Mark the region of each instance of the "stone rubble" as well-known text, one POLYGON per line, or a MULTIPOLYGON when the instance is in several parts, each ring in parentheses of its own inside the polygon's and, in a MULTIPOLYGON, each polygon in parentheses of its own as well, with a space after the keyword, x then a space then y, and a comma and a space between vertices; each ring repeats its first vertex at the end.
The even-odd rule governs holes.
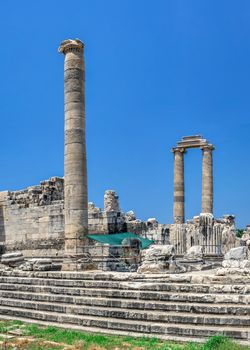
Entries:
POLYGON ((107 212, 120 212, 119 201, 119 197, 114 190, 106 190, 104 196, 104 210, 107 212))
POLYGON ((53 265, 52 259, 39 259, 33 258, 35 259, 30 259, 25 262, 24 264, 19 267, 20 270, 27 271, 49 271, 54 270, 53 265))
POLYGON ((19 267, 23 262, 24 264, 24 257, 22 253, 20 252, 12 252, 14 253, 3 254, 1 258, 1 264, 6 265, 13 268, 15 267, 19 267))
POLYGON ((204 255, 208 255, 220 257, 232 248, 236 247, 240 245, 240 239, 236 235, 235 219, 233 215, 224 215, 223 218, 219 219, 214 218, 212 214, 205 214, 203 213, 198 216, 193 217, 193 219, 181 224, 174 224, 170 225, 169 240, 175 247, 177 254, 184 255, 192 246, 203 246, 204 250, 204 255))
POLYGON ((194 261, 194 260, 203 261, 204 255, 204 251, 203 246, 197 245, 198 246, 193 246, 188 249, 186 254, 184 255, 184 259, 194 261))
POLYGON ((137 273, 141 273, 140 274, 144 273, 148 274, 151 273, 166 273, 169 269, 170 265, 170 261, 174 258, 175 252, 174 246, 170 245, 152 245, 147 249, 141 252, 142 265, 138 267, 137 273))
MULTIPOLYGON (((65 240, 64 231, 65 226, 64 219, 64 178, 53 177, 48 180, 41 182, 39 186, 33 186, 21 191, 11 192, 0 192, 0 239, 2 239, 1 249, 7 253, 9 252, 18 251, 22 252, 26 258, 38 258, 63 257, 65 240)), ((160 224, 155 220, 150 219, 146 222, 137 219, 135 213, 132 211, 125 213, 120 210, 119 198, 115 191, 107 190, 104 196, 104 209, 99 208, 92 202, 88 202, 88 222, 89 234, 103 234, 119 232, 132 232, 146 238, 155 240, 156 242, 167 243, 169 236, 169 225, 164 225, 160 224)))
MULTIPOLYGON (((26 258, 64 257, 64 178, 53 177, 48 180, 41 182, 40 186, 33 186, 23 191, 9 192, 0 192, 0 237, 2 241, 1 249, 6 252, 21 251, 26 258)), ((242 239, 237 239, 234 216, 226 215, 221 219, 216 219, 210 214, 202 214, 183 224, 161 224, 154 218, 150 218, 146 221, 138 220, 133 211, 121 212, 119 198, 115 191, 107 190, 104 196, 104 209, 99 208, 92 202, 88 202, 88 226, 90 234, 103 234, 119 232, 131 232, 146 238, 154 240, 156 244, 173 244, 177 254, 184 255, 192 246, 203 246, 205 255, 221 256, 231 248, 250 243, 248 229, 242 239)))
POLYGON ((9 270, 32 271, 56 271, 61 269, 61 264, 56 262, 51 259, 45 258, 41 258, 25 259, 22 253, 20 252, 14 252, 2 255, 1 260, 0 267, 0 271, 5 270, 9 270))
POLYGON ((225 254, 224 259, 225 260, 233 260, 241 261, 247 259, 248 255, 247 247, 243 246, 241 247, 232 248, 229 252, 225 254))
POLYGON ((23 190, 12 192, 8 192, 8 200, 11 205, 16 205, 20 208, 27 208, 35 204, 38 206, 51 205, 55 201, 62 200, 64 197, 64 188, 63 184, 64 182, 63 178, 53 177, 48 180, 42 181, 41 180, 40 185, 34 186, 29 187, 23 190))
POLYGON ((126 218, 128 222, 135 221, 136 219, 135 213, 131 210, 132 211, 128 211, 125 215, 126 218))
POLYGON ((222 268, 217 269, 217 275, 222 276, 231 275, 248 276, 250 275, 250 251, 248 246, 241 246, 236 248, 232 248, 229 252, 225 254, 224 259, 222 263, 222 268))

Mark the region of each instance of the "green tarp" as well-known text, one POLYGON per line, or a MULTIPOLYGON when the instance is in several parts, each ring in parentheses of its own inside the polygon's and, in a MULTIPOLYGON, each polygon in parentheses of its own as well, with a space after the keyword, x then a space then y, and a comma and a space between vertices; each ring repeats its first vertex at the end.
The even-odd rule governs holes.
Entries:
POLYGON ((108 244, 112 246, 117 246, 121 245, 123 240, 127 238, 136 238, 140 240, 142 244, 142 249, 144 249, 148 247, 155 242, 152 240, 146 239, 139 236, 135 234, 128 232, 126 233, 104 234, 92 234, 87 236, 88 238, 104 244, 108 244))

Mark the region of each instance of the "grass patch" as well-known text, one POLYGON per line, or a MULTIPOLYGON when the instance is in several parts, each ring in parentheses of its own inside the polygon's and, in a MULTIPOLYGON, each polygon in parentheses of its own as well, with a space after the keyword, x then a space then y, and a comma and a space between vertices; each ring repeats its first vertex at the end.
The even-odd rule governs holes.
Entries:
POLYGON ((222 335, 217 335, 212 337, 202 346, 201 350, 235 350, 250 349, 250 346, 243 346, 234 342, 226 337, 222 335))
POLYGON ((79 331, 62 329, 52 326, 42 326, 34 324, 27 324, 17 321, 9 321, 7 322, 0 322, 0 333, 7 334, 8 330, 17 329, 21 329, 23 333, 24 337, 18 338, 20 337, 15 338, 15 343, 13 343, 13 339, 6 340, 7 347, 0 347, 0 349, 13 349, 13 345, 15 345, 17 349, 34 350, 40 350, 44 349, 49 350, 62 350, 60 349, 73 350, 250 350, 250 346, 244 346, 236 343, 221 335, 214 336, 207 340, 206 344, 188 343, 178 343, 167 341, 163 341, 156 338, 137 338, 126 336, 116 336, 91 333, 87 333, 79 331))

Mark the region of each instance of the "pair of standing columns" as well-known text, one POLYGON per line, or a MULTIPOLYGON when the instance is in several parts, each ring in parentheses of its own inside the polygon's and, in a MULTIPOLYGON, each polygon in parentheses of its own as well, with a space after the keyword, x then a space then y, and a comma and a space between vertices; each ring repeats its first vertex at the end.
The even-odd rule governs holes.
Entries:
MULTIPOLYGON (((177 148, 179 147, 173 149, 174 157, 174 223, 185 223, 185 205, 184 170, 184 160, 185 148, 177 148)), ((203 156, 202 161, 202 213, 213 213, 213 163, 212 152, 215 148, 211 145, 207 145, 202 147, 203 156)))

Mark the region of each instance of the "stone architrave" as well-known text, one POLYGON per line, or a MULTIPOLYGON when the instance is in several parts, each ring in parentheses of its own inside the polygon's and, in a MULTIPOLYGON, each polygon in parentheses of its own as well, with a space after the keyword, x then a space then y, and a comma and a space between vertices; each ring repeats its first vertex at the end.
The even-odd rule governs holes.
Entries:
POLYGON ((213 161, 212 152, 215 148, 211 145, 209 144, 207 145, 202 147, 203 156, 202 159, 202 213, 213 213, 213 161))
POLYGON ((84 45, 79 39, 73 40, 66 40, 62 42, 59 48, 59 52, 64 54, 64 102, 65 124, 64 157, 64 192, 65 214, 65 262, 62 269, 69 270, 77 269, 76 263, 74 266, 75 259, 83 254, 86 237, 88 230, 88 201, 87 178, 86 144, 85 135, 85 78, 84 55, 84 45))
POLYGON ((175 223, 179 224, 184 223, 185 218, 184 211, 184 204, 185 200, 184 195, 184 156, 185 150, 184 148, 180 148, 176 147, 178 148, 173 148, 174 158, 174 210, 173 208, 174 223, 175 223))

